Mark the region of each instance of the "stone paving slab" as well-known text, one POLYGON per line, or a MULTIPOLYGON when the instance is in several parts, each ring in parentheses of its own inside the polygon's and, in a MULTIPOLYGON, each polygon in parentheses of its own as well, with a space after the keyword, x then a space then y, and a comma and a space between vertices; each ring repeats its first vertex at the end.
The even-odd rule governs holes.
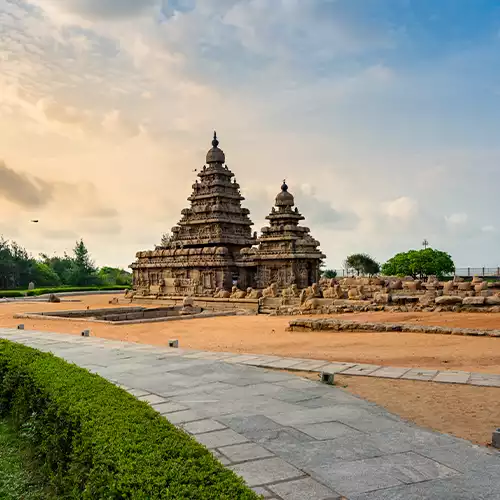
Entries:
POLYGON ((426 381, 431 381, 437 374, 439 370, 429 370, 417 368, 411 369, 401 376, 401 379, 415 380, 426 381))
POLYGON ((372 373, 381 368, 382 367, 378 365, 362 364, 358 364, 341 372, 344 375, 368 375, 372 373))
POLYGON ((471 372, 455 371, 444 371, 438 373, 433 380, 435 382, 447 383, 462 384, 467 384, 471 377, 471 372))
POLYGON ((387 378, 396 379, 400 378, 410 370, 408 368, 388 367, 382 367, 368 374, 368 376, 373 377, 387 378))
MULTIPOLYGON (((0 329, 0 336, 61 355, 69 361, 84 366, 98 366, 97 372, 149 404, 172 423, 192 435, 194 439, 208 447, 215 457, 245 479, 250 486, 269 500, 329 500, 343 498, 350 500, 465 499, 500 499, 500 454, 454 437, 419 428, 377 406, 340 389, 289 374, 250 366, 254 362, 274 363, 282 358, 235 354, 228 357, 193 351, 164 348, 160 354, 154 346, 145 346, 90 337, 84 339, 71 335, 37 332, 19 334, 18 330, 0 329), (92 365, 94 359, 105 366, 92 365)), ((498 375, 411 369, 371 366, 298 359, 296 366, 330 366, 336 373, 353 371, 360 375, 380 373, 384 377, 423 380, 464 383, 486 385, 500 382, 498 375)))

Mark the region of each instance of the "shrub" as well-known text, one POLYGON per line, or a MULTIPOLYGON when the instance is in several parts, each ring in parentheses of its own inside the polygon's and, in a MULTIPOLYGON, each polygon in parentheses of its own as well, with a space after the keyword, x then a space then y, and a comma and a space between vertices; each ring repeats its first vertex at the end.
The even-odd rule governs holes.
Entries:
POLYGON ((0 298, 7 298, 24 297, 26 293, 26 292, 21 291, 17 290, 6 290, 4 291, 0 291, 0 298))
POLYGON ((0 341, 0 415, 10 416, 29 438, 38 456, 43 472, 52 486, 62 498, 107 499, 242 499, 255 500, 259 497, 245 486, 242 480, 225 468, 202 446, 164 419, 146 404, 98 376, 46 353, 6 341, 0 341))
POLYGON ((36 288, 33 290, 6 290, 0 291, 0 298, 24 297, 25 295, 30 296, 36 296, 53 293, 55 294, 65 292, 76 292, 99 291, 118 291, 132 288, 127 285, 114 285, 112 286, 88 287, 76 287, 66 286, 46 288, 36 288))

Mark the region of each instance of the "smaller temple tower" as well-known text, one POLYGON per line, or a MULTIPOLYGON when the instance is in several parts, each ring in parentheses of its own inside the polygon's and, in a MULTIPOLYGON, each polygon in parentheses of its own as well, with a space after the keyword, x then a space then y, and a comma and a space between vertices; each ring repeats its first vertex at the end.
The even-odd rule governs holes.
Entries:
POLYGON ((255 281, 257 288, 264 288, 274 281, 280 289, 295 284, 299 288, 304 288, 320 280, 320 265, 325 256, 319 249, 319 242, 310 235, 310 229, 299 225, 304 218, 295 206, 294 196, 288 191, 287 183, 283 181, 280 193, 276 196, 275 205, 266 219, 269 220, 269 226, 262 228, 262 233, 258 241, 258 248, 255 253, 248 254, 256 271, 255 281))

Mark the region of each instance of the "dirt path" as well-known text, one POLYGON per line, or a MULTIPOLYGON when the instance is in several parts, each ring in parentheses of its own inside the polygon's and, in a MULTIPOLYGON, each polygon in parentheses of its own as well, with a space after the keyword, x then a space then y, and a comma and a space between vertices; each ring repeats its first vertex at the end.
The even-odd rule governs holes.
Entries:
MULTIPOLYGON (((178 338, 182 347, 209 350, 271 354, 284 356, 387 365, 500 373, 500 339, 408 333, 352 332, 285 332, 290 317, 238 316, 120 326, 75 321, 35 320, 22 320, 26 328, 79 334, 83 329, 90 328, 93 335, 159 345, 166 345, 169 339, 178 338)), ((470 313, 364 313, 340 315, 345 319, 378 321, 417 322, 421 324, 460 326, 483 328, 500 328, 500 314, 470 313)), ((52 310, 117 307, 109 304, 112 295, 99 296, 81 296, 81 303, 14 303, 0 304, 0 326, 16 326, 21 320, 12 319, 14 313, 52 310)))

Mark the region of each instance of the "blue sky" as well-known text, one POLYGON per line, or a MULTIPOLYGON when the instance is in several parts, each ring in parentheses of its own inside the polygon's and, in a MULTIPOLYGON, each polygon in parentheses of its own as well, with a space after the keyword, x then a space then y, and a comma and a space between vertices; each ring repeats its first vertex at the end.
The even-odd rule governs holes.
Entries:
POLYGON ((486 0, 181 0, 0 0, 0 211, 0 234, 19 241, 36 253, 69 250, 77 237, 84 236, 98 263, 128 265, 138 250, 152 247, 179 218, 195 176, 193 170, 202 166, 213 128, 217 128, 228 165, 237 175, 257 230, 262 227, 284 176, 313 235, 319 239, 331 267, 339 267, 348 253, 363 251, 383 262, 396 252, 419 246, 424 237, 434 246, 450 252, 458 266, 500 266, 497 186, 500 180, 498 136, 500 122, 500 3, 486 0), (28 222, 34 215, 42 221, 36 228, 28 222))

